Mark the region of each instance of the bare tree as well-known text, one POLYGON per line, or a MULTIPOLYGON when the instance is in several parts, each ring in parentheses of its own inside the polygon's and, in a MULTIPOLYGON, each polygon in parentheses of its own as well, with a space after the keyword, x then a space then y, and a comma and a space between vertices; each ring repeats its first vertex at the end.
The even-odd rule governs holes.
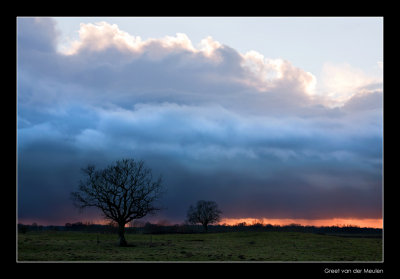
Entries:
POLYGON ((190 206, 188 211, 187 214, 187 222, 192 224, 196 224, 201 223, 203 226, 206 232, 208 231, 208 224, 212 224, 218 222, 220 219, 220 214, 222 213, 218 208, 218 206, 216 202, 212 201, 208 201, 200 200, 200 202, 199 200, 194 208, 194 206, 190 206))
POLYGON ((124 159, 100 170, 96 170, 95 166, 90 165, 83 169, 86 179, 80 181, 79 187, 78 191, 71 193, 71 197, 78 208, 83 209, 87 207, 96 207, 101 210, 105 218, 118 223, 119 246, 124 246, 128 245, 125 239, 125 225, 129 222, 135 219, 139 219, 149 214, 161 209, 155 205, 161 194, 161 177, 153 181, 151 170, 145 167, 143 161, 136 161, 132 159, 124 159))

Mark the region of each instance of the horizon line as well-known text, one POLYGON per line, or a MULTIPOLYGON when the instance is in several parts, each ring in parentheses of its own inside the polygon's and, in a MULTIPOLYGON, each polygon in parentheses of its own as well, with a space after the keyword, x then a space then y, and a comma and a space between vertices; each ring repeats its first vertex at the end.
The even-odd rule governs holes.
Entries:
MULTIPOLYGON (((341 218, 319 219, 303 219, 281 218, 272 219, 262 218, 222 218, 218 223, 210 225, 231 226, 236 226, 241 225, 246 226, 261 225, 265 226, 269 225, 274 226, 288 226, 293 225, 305 227, 309 226, 314 227, 353 227, 366 228, 383 229, 383 218, 341 218)), ((35 223, 39 226, 64 226, 68 223, 72 224, 81 222, 82 224, 99 225, 107 225, 111 221, 100 219, 58 222, 50 222, 42 220, 28 219, 24 219, 22 220, 18 220, 17 224, 27 225, 31 225, 35 223)), ((156 220, 140 220, 136 220, 136 221, 140 227, 148 223, 155 225, 166 226, 185 225, 185 221, 175 222, 164 219, 156 220)), ((136 227, 127 222, 126 227, 136 227)))

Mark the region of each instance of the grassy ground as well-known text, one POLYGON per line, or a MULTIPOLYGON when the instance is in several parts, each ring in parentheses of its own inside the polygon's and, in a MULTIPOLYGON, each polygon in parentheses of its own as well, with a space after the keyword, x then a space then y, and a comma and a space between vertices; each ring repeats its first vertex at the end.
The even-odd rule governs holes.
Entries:
POLYGON ((370 238, 355 238, 320 235, 308 233, 282 232, 244 232, 197 234, 170 234, 160 235, 126 234, 129 247, 118 247, 117 235, 111 234, 76 232, 30 232, 18 235, 18 261, 382 261, 382 240, 370 238))

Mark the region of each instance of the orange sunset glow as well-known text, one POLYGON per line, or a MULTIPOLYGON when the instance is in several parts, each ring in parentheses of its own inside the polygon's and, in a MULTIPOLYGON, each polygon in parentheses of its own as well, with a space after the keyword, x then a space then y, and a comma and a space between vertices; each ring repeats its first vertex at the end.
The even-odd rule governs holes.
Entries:
MULTIPOLYGON (((298 224, 304 226, 314 226, 318 227, 331 226, 337 226, 341 227, 348 226, 353 226, 371 228, 383 228, 383 219, 346 219, 342 218, 320 219, 280 219, 258 218, 222 218, 218 225, 227 225, 232 226, 237 225, 241 223, 246 223, 246 225, 253 225, 259 223, 266 225, 275 225, 284 226, 292 224, 298 224)), ((40 225, 63 225, 66 223, 73 223, 78 221, 76 220, 72 221, 68 221, 50 222, 42 220, 27 219, 19 220, 22 224, 29 224, 36 223, 40 225)), ((93 219, 89 220, 82 220, 83 224, 88 222, 94 224, 107 225, 110 221, 105 220, 101 219, 93 219)), ((154 220, 150 223, 158 224, 161 222, 154 220)), ((168 222, 165 224, 169 225, 173 224, 173 222, 168 222)), ((126 228, 130 226, 130 224, 126 224, 126 228)))
POLYGON ((304 226, 314 226, 318 227, 327 226, 337 226, 341 227, 346 226, 353 226, 373 228, 383 228, 383 219, 345 219, 341 218, 323 219, 317 219, 313 220, 307 219, 278 219, 256 218, 223 218, 219 224, 234 225, 241 223, 246 223, 246 225, 250 225, 254 224, 259 223, 266 225, 268 224, 273 225, 278 225, 283 226, 293 224, 298 224, 304 226))

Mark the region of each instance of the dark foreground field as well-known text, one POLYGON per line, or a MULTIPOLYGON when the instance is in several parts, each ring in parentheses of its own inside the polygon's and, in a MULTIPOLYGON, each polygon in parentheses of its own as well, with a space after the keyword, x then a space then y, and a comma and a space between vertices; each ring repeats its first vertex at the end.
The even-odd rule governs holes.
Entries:
POLYGON ((104 234, 92 232, 71 232, 43 231, 41 232, 30 232, 18 235, 18 261, 382 261, 382 240, 378 238, 364 238, 342 237, 296 232, 245 232, 194 234, 163 234, 159 235, 137 234, 126 234, 129 247, 118 247, 117 234, 104 234))

